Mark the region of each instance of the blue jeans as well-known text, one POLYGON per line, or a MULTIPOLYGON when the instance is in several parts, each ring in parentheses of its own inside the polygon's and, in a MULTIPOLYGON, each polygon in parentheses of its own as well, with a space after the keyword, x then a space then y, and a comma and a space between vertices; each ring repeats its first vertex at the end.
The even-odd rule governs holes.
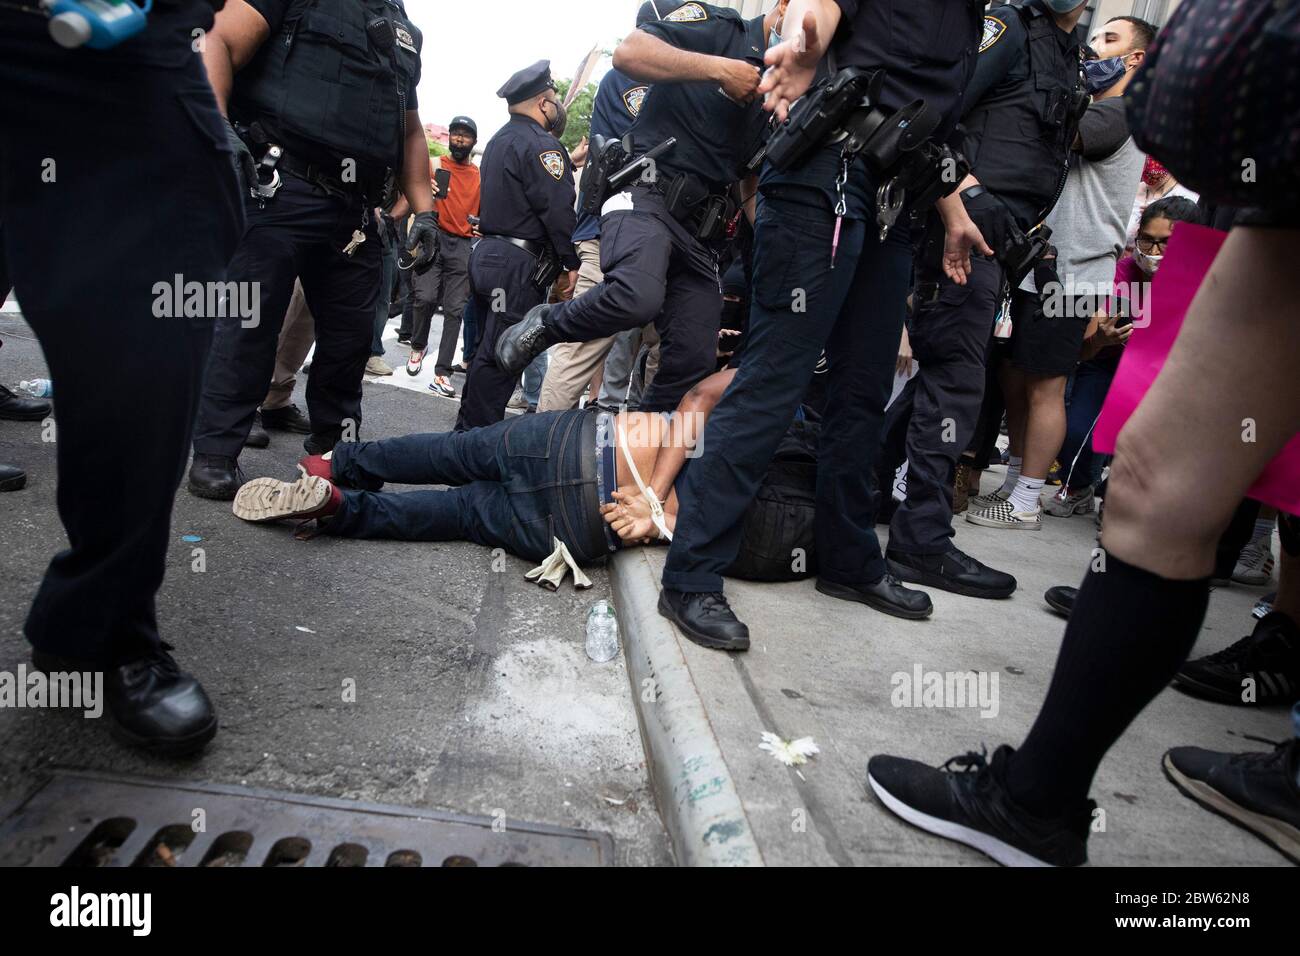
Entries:
POLYGON ((500 547, 524 558, 542 560, 554 550, 553 537, 565 541, 576 560, 590 564, 609 553, 595 491, 595 412, 575 410, 522 416, 462 432, 412 435, 375 441, 337 444, 331 463, 335 482, 345 489, 340 510, 322 526, 326 533, 344 537, 422 541, 467 540, 491 547, 500 547), (393 493, 379 491, 384 482, 449 485, 448 489, 393 493))
POLYGON ((1082 488, 1100 481, 1102 458, 1092 453, 1091 431, 1102 407, 1115 373, 1115 367, 1093 361, 1086 361, 1079 364, 1070 380, 1066 395, 1067 431, 1058 459, 1068 475, 1068 487, 1082 488))
MULTIPOLYGON (((829 268, 836 217, 826 194, 835 181, 838 155, 826 150, 807 165, 808 184, 764 183, 756 224, 753 300, 748 336, 736 376, 706 423, 700 456, 676 484, 681 508, 663 576, 664 587, 683 592, 722 591, 722 574, 738 553, 744 515, 801 401, 823 349, 829 361, 827 410, 822 427, 817 475, 816 542, 821 578, 850 585, 875 583, 886 573, 876 533, 871 474, 880 443, 885 404, 890 396, 910 274, 911 249, 905 220, 900 220, 883 244, 861 205, 843 222, 834 269, 829 268)), ((856 193, 872 194, 866 183, 853 183, 856 193)), ((864 169, 851 174, 866 179, 864 169)))
POLYGON ((538 404, 542 385, 549 366, 549 353, 543 352, 528 365, 522 374, 522 380, 521 387, 522 395, 527 404, 534 406, 538 404))

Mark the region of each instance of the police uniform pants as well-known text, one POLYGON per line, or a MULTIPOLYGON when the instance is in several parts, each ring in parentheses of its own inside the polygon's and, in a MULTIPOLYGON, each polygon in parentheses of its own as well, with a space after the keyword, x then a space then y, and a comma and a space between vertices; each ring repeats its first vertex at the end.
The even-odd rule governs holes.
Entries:
POLYGON ((601 220, 600 264, 605 280, 584 295, 553 308, 546 323, 563 341, 584 342, 654 323, 660 334, 660 364, 653 383, 646 391, 641 406, 646 411, 672 411, 689 389, 715 370, 722 303, 715 256, 665 211, 663 198, 642 185, 630 189, 634 209, 608 212, 601 220))
MULTIPOLYGON (((701 455, 676 484, 681 508, 662 579, 665 587, 686 592, 720 591, 723 572, 737 556, 744 515, 801 401, 823 349, 828 360, 826 413, 823 421, 818 462, 815 535, 821 578, 850 585, 874 583, 886 572, 875 532, 871 479, 886 403, 890 397, 910 275, 911 249, 903 220, 880 242, 873 222, 855 218, 844 220, 834 269, 829 269, 836 215, 822 190, 783 184, 763 187, 756 223, 753 302, 747 343, 736 376, 706 423, 701 455)), ((826 182, 835 176, 832 156, 826 182)))
POLYGON ((316 347, 306 387, 306 404, 317 441, 331 447, 350 422, 354 436, 360 429, 363 372, 371 352, 377 302, 382 293, 382 247, 372 214, 364 230, 366 238, 349 256, 342 251, 363 219, 361 199, 335 197, 292 175, 285 175, 279 192, 261 207, 251 199, 246 203, 248 226, 229 268, 229 280, 241 283, 258 302, 257 314, 250 317, 237 314, 217 318, 194 440, 195 453, 238 458, 275 367, 277 342, 296 278, 300 279, 307 304, 315 320, 316 347))
POLYGON ((544 301, 544 293, 529 280, 538 262, 532 254, 501 239, 486 237, 476 243, 470 257, 471 305, 477 321, 482 325, 463 391, 456 429, 463 430, 492 424, 504 419, 505 409, 520 375, 499 369, 495 361, 495 347, 502 331, 520 321, 527 312, 544 301))
MULTIPOLYGON (((26 495, 53 495, 70 544, 51 560, 24 627, 32 646, 48 653, 105 665, 125 662, 159 648, 155 596, 164 576, 174 495, 183 474, 211 331, 211 315, 174 314, 173 282, 221 283, 243 227, 243 207, 222 120, 200 59, 184 44, 171 66, 137 52, 131 59, 57 47, 41 18, 0 9, 0 220, 5 224, 3 253, 25 316, 41 343, 53 381, 57 441, 47 447, 57 458, 58 488, 35 488, 26 495)), ((270 378, 269 369, 259 383, 259 398, 270 378)))
POLYGON ((994 260, 975 256, 966 285, 960 287, 940 273, 918 271, 918 285, 938 281, 938 298, 918 304, 910 328, 911 347, 919 366, 906 442, 908 464, 906 497, 891 521, 889 550, 912 554, 939 554, 953 549, 952 500, 956 461, 974 438, 984 396, 990 335, 1003 283, 1003 268, 994 260))

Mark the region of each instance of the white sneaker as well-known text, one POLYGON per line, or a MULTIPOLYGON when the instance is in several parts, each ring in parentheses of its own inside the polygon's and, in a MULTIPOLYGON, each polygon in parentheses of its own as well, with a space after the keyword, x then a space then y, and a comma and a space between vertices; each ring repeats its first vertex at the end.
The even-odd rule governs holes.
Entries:
POLYGON ((412 350, 408 358, 406 369, 408 375, 413 376, 420 374, 425 356, 424 350, 412 350))
POLYGON ((506 406, 509 409, 514 409, 523 410, 527 408, 527 403, 524 398, 521 389, 516 388, 506 406))
POLYGON ((1031 512, 1017 512, 1009 500, 1001 500, 989 507, 978 510, 968 510, 965 517, 968 522, 987 527, 1014 530, 1026 530, 1035 531, 1042 529, 1042 517, 1043 509, 1040 507, 1031 512))
POLYGON ((1246 546, 1241 552, 1231 577, 1234 582, 1251 585, 1266 585, 1271 579, 1275 562, 1271 547, 1271 534, 1260 538, 1246 546))
POLYGON ((380 376, 388 376, 392 375, 394 371, 392 367, 387 364, 381 356, 371 356, 367 362, 365 368, 365 373, 369 375, 380 376))
POLYGON ((1094 487, 1090 485, 1071 494, 1064 485, 1057 493, 1053 495, 1044 506, 1045 511, 1051 515, 1061 517, 1069 517, 1073 515, 1091 513, 1095 507, 1094 487))
POLYGON ((977 511, 985 510, 1005 501, 1010 497, 1010 492, 1005 492, 1000 488, 992 492, 970 497, 968 503, 968 509, 977 511))

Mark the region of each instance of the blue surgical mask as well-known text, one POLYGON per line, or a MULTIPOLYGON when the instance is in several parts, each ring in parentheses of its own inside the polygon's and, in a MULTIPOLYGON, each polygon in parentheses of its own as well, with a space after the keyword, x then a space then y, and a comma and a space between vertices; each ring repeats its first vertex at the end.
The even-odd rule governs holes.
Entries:
POLYGON ((783 40, 778 28, 774 26, 770 33, 768 47, 770 49, 780 44, 783 40))
POLYGON ((1095 96, 1108 90, 1114 86, 1122 79, 1126 72, 1125 57, 1121 56, 1110 57, 1110 58, 1086 61, 1082 64, 1086 93, 1095 96))

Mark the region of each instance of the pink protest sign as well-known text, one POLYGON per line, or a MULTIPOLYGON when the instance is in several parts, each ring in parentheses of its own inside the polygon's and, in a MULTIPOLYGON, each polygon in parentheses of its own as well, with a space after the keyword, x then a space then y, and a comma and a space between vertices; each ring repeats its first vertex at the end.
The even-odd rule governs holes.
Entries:
MULTIPOLYGON (((1093 450, 1103 453, 1112 452, 1119 432, 1151 386, 1169 354, 1192 300, 1226 238, 1227 233, 1183 222, 1175 231, 1161 266, 1154 279, 1147 311, 1149 327, 1137 328, 1129 340, 1093 435, 1093 450)), ((1268 466, 1248 492, 1249 497, 1293 514, 1300 514, 1300 435, 1296 435, 1268 466)))

